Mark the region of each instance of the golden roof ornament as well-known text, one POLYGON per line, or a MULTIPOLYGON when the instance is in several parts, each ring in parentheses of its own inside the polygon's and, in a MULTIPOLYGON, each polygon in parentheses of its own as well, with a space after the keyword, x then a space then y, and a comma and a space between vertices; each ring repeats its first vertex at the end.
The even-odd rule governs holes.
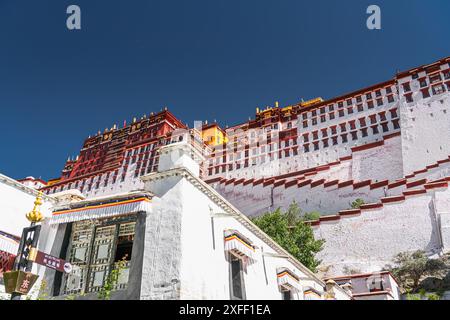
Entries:
POLYGON ((43 204, 42 197, 43 194, 40 190, 34 202, 34 206, 32 210, 27 215, 26 213, 26 217, 30 222, 34 223, 41 222, 44 218, 40 210, 40 206, 43 204))

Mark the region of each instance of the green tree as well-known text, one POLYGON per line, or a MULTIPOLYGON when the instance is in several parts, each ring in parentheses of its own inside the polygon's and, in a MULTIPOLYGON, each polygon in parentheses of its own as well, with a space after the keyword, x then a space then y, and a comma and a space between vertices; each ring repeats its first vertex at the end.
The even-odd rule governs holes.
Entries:
POLYGON ((359 198, 356 199, 350 204, 352 209, 359 209, 363 204, 364 206, 365 202, 363 199, 359 198))
POLYGON ((442 259, 430 259, 426 256, 425 252, 421 250, 419 250, 412 252, 403 252, 396 255, 394 259, 395 267, 389 267, 390 270, 400 283, 403 289, 415 293, 419 287, 420 281, 424 276, 431 276, 446 268, 445 263, 442 259))
POLYGON ((119 282, 120 277, 123 271, 126 267, 127 261, 126 262, 127 255, 125 255, 120 261, 116 262, 114 267, 109 274, 104 283, 101 289, 98 293, 98 298, 102 300, 110 300, 112 292, 115 290, 119 282))
POLYGON ((272 212, 268 212, 261 216, 253 219, 253 222, 281 246, 296 258, 304 265, 315 273, 317 267, 321 262, 314 257, 323 248, 324 240, 315 240, 311 226, 305 222, 305 218, 301 216, 301 210, 295 202, 290 205, 287 211, 282 212, 280 208, 272 212))

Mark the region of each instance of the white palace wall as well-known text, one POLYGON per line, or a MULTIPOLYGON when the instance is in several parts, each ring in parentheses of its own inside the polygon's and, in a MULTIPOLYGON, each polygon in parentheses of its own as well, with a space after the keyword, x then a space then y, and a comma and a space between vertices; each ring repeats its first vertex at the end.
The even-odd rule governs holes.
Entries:
POLYGON ((402 139, 403 173, 405 176, 450 155, 450 95, 448 92, 443 94, 426 99, 421 99, 416 102, 408 104, 405 102, 400 109, 402 139))
POLYGON ((401 198, 382 201, 382 205, 375 207, 352 212, 341 212, 340 215, 313 223, 315 236, 325 240, 324 250, 319 253, 318 258, 322 260, 323 271, 330 275, 344 274, 346 268, 362 272, 371 272, 380 270, 388 264, 392 263, 392 257, 401 252, 423 250, 432 255, 450 250, 450 223, 449 215, 450 207, 450 193, 447 182, 440 187, 429 189, 423 193, 413 194, 413 192, 405 197, 401 198))

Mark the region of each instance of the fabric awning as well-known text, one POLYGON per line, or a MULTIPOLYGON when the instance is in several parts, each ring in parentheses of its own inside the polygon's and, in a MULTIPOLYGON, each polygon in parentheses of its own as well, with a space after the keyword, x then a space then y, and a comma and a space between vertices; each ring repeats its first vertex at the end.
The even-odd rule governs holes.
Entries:
POLYGON ((305 300, 322 300, 322 296, 320 292, 311 287, 306 287, 304 291, 304 294, 305 300))
POLYGON ((16 255, 18 251, 19 243, 19 241, 10 237, 2 232, 0 232, 0 250, 9 254, 16 255))
POLYGON ((225 251, 232 252, 235 256, 242 258, 248 258, 249 262, 253 262, 254 260, 255 247, 248 238, 244 237, 242 234, 235 230, 224 230, 225 251))
POLYGON ((139 198, 119 201, 93 205, 88 205, 83 207, 58 211, 54 211, 52 216, 50 219, 50 224, 58 224, 79 221, 89 219, 95 219, 104 218, 128 214, 146 211, 146 212, 150 211, 150 199, 143 197, 139 198))
POLYGON ((290 269, 286 268, 278 268, 277 271, 277 280, 279 288, 283 291, 294 290, 294 291, 298 291, 300 287, 299 281, 299 277, 293 272, 290 269))

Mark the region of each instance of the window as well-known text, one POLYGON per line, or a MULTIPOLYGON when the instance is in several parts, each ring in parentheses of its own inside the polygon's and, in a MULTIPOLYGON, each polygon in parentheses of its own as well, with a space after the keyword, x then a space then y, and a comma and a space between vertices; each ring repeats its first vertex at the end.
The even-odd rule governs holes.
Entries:
POLYGON ((356 102, 358 103, 362 102, 362 97, 361 96, 357 96, 356 98, 356 102))
POLYGON ((372 97, 371 93, 367 93, 366 96, 366 100, 372 99, 372 97))
POLYGON ((397 110, 395 109, 391 109, 390 112, 391 114, 391 118, 397 118, 398 114, 397 116, 397 110))
POLYGON ((308 126, 307 120, 303 121, 303 128, 307 128, 308 126))
POLYGON ((389 131, 388 125, 387 121, 386 123, 383 123, 381 124, 383 132, 385 133, 389 131))
POLYGON ((345 135, 341 135, 342 141, 344 143, 346 143, 348 141, 347 136, 347 134, 343 134, 345 135))
POLYGON ((304 142, 308 142, 309 141, 308 134, 304 134, 303 137, 304 142))
POLYGON ((363 110, 363 105, 362 104, 358 104, 357 107, 358 112, 362 112, 364 109, 363 110))
POLYGON ((332 143, 333 145, 337 145, 338 144, 338 140, 337 137, 332 137, 332 143))
POLYGON ((390 103, 394 102, 394 98, 393 95, 390 95, 386 98, 388 99, 388 103, 390 103))
POLYGON ((362 138, 363 137, 367 137, 368 136, 368 132, 367 128, 365 128, 361 129, 362 138))
POLYGON ((334 111, 334 105, 329 105, 329 109, 330 113, 332 111, 334 111))
POLYGON ((306 153, 310 151, 309 146, 310 145, 306 144, 304 146, 304 152, 306 153))
POLYGON ((420 79, 419 83, 420 81, 420 87, 423 88, 427 86, 427 83, 426 78, 422 78, 424 79, 420 79))
POLYGON ((430 97, 429 89, 427 88, 425 89, 421 89, 422 94, 423 98, 427 98, 430 97))
POLYGON ((348 115, 349 114, 352 114, 353 112, 353 107, 349 107, 347 110, 348 115))
POLYGON ((450 79, 450 70, 446 70, 445 72, 444 70, 444 78, 446 79, 450 79))
POLYGON ((378 134, 379 133, 378 126, 372 126, 373 135, 374 134, 378 134))
POLYGON ((374 108, 374 104, 373 101, 368 101, 367 104, 369 109, 370 109, 374 108))
POLYGON ((243 271, 242 260, 238 258, 231 254, 230 255, 230 288, 231 300, 246 300, 245 293, 245 287, 244 282, 243 271))
POLYGON ((325 115, 321 115, 321 123, 325 122, 326 120, 326 116, 325 115))
POLYGON ((353 100, 349 99, 347 101, 347 106, 348 106, 352 105, 352 101, 353 100))
POLYGON ((365 118, 361 118, 359 119, 360 125, 360 127, 365 127, 366 125, 366 123, 365 118))
POLYGON ((438 86, 434 86, 432 87, 433 95, 443 94, 441 93, 445 92, 445 89, 443 85, 436 85, 438 86))
POLYGON ((380 97, 381 95, 381 91, 380 90, 376 90, 375 93, 376 97, 380 97))
POLYGON ((313 145, 314 145, 314 149, 315 151, 319 150, 319 143, 318 142, 314 142, 313 145))
POLYGON ((312 125, 317 125, 317 118, 313 118, 312 121, 312 125))
POLYGON ((406 96, 405 94, 406 102, 408 103, 412 103, 413 101, 412 94, 407 94, 406 96))
POLYGON ((432 82, 432 84, 440 81, 441 79, 441 77, 439 73, 435 73, 437 74, 432 75, 429 77, 430 81, 431 84, 432 82))
POLYGON ((344 117, 344 110, 340 109, 342 110, 339 110, 339 117, 344 117))
POLYGON ((376 100, 377 102, 377 106, 382 106, 383 104, 383 99, 381 98, 376 100))
POLYGON ((331 120, 335 119, 335 115, 333 111, 332 113, 329 114, 329 119, 331 120))
POLYGON ((386 93, 388 94, 392 93, 392 91, 391 87, 387 87, 386 89, 386 93))
POLYGON ((400 127, 399 123, 399 119, 396 119, 392 121, 394 128, 395 129, 399 129, 400 127))
POLYGON ((410 85, 408 81, 407 83, 405 83, 403 84, 403 88, 404 92, 408 92, 411 91, 410 85))
POLYGON ((317 140, 318 138, 318 133, 319 132, 315 131, 313 133, 313 140, 317 140))
POLYGON ((358 139, 357 131, 352 131, 351 134, 353 142, 354 141, 358 139))
POLYGON ((66 275, 65 280, 65 294, 81 293, 86 292, 98 292, 103 286, 105 280, 111 271, 116 267, 116 263, 120 261, 125 261, 125 267, 120 276, 115 290, 125 289, 127 287, 129 271, 131 264, 131 257, 135 231, 135 216, 96 220, 87 220, 73 223, 69 255, 70 262, 77 267, 76 272, 66 275))

